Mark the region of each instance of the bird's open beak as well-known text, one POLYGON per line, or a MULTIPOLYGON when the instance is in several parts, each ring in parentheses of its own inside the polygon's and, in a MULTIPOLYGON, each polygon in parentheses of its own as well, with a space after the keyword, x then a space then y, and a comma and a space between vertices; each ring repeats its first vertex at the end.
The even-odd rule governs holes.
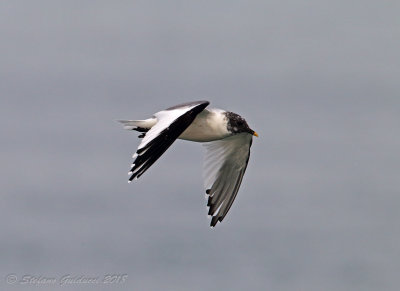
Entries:
POLYGON ((259 137, 258 134, 254 131, 253 130, 253 135, 257 137, 259 137))

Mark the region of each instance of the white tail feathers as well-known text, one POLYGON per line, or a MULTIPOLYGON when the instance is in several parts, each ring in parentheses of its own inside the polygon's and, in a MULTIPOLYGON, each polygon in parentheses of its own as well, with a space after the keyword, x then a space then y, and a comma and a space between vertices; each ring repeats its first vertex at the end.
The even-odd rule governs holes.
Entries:
POLYGON ((151 119, 141 120, 116 120, 119 122, 123 124, 124 129, 129 130, 133 130, 137 128, 149 129, 156 124, 157 120, 154 118, 149 118, 151 119))
POLYGON ((136 121, 132 120, 119 120, 117 121, 123 124, 123 128, 127 130, 132 130, 138 127, 138 125, 136 121))

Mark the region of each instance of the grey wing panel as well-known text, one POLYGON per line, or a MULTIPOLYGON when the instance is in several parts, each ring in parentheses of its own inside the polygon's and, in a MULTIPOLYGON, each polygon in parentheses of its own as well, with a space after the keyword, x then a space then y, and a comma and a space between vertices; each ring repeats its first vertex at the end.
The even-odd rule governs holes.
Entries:
POLYGON ((205 145, 207 149, 204 174, 205 178, 206 194, 209 195, 207 206, 209 207, 208 215, 212 215, 211 226, 215 226, 218 221, 222 221, 228 212, 239 190, 249 159, 252 140, 252 136, 246 133, 233 136, 220 141, 211 142, 205 145))

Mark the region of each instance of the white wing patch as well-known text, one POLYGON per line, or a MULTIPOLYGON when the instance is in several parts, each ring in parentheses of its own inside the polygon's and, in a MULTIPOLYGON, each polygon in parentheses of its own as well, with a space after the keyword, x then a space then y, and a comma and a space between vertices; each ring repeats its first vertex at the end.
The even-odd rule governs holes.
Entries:
POLYGON ((143 139, 138 148, 139 149, 143 148, 152 140, 156 137, 165 129, 169 126, 179 117, 183 115, 189 111, 196 106, 190 106, 192 107, 177 108, 179 109, 169 110, 165 110, 155 113, 154 116, 156 118, 157 122, 146 134, 143 139))
POLYGON ((209 215, 213 216, 210 226, 214 226, 218 221, 222 221, 229 210, 235 198, 240 186, 249 158, 252 139, 252 135, 245 133, 241 133, 221 140, 205 143, 206 153, 204 167, 204 182, 208 196, 209 215))
POLYGON ((195 118, 210 103, 207 101, 198 101, 180 106, 176 106, 159 112, 153 115, 156 122, 144 136, 135 154, 133 155, 134 161, 131 167, 129 181, 139 178, 172 144, 187 127, 192 123, 195 118))

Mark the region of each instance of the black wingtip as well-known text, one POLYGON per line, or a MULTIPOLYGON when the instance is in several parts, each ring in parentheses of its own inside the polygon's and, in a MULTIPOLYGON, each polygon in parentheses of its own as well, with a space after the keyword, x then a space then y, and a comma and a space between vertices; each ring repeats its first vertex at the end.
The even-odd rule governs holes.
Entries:
POLYGON ((215 227, 215 225, 216 225, 218 221, 218 217, 217 216, 213 216, 211 221, 210 224, 211 227, 215 227))

